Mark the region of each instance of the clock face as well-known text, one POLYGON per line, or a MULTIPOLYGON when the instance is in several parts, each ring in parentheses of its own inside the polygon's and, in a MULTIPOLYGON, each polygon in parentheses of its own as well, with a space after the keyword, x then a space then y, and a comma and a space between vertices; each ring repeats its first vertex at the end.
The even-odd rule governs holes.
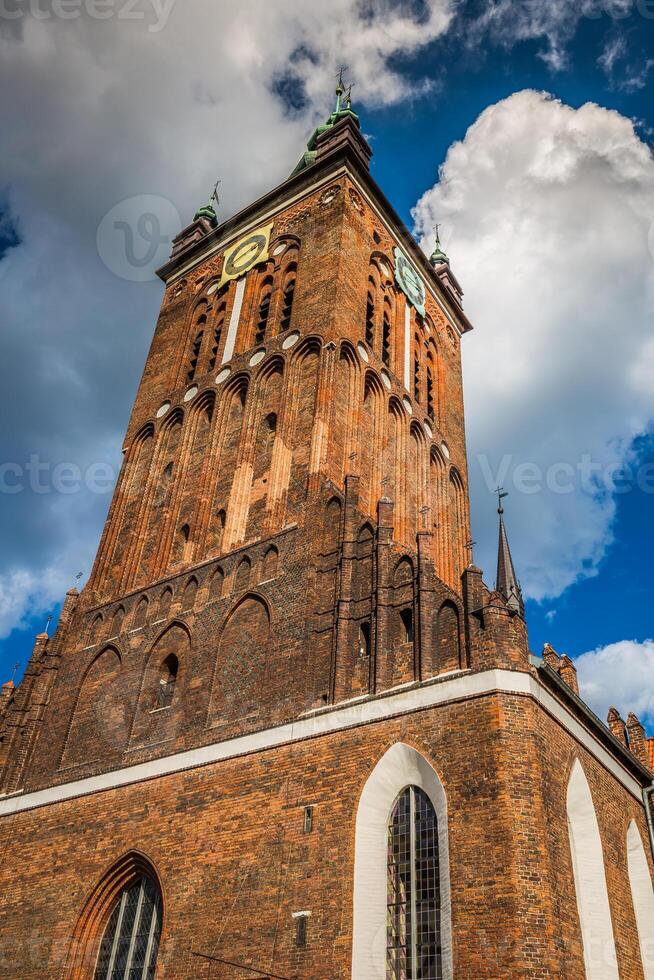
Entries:
POLYGON ((426 290, 424 281, 404 254, 399 248, 395 248, 395 280, 405 294, 407 298, 421 316, 425 317, 426 290))
POLYGON ((221 281, 220 286, 231 280, 236 279, 244 275, 259 263, 267 261, 269 257, 270 237, 274 225, 270 224, 249 234, 229 248, 225 254, 221 281))

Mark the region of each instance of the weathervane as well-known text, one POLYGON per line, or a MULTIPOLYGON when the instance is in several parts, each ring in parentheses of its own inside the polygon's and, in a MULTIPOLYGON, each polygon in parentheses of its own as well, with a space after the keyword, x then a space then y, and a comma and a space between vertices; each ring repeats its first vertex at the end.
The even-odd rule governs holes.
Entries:
POLYGON ((344 83, 344 79, 345 73, 349 70, 347 66, 341 66, 337 74, 338 82, 336 90, 337 100, 336 109, 336 113, 341 112, 341 100, 345 92, 344 83))
POLYGON ((350 83, 347 90, 346 95, 346 100, 347 108, 351 110, 352 102, 352 90, 356 83, 350 83))
POLYGON ((210 200, 215 203, 216 211, 220 205, 220 199, 218 189, 222 183, 222 179, 218 179, 215 184, 211 195, 210 200))
POLYGON ((15 681, 16 673, 20 667, 20 663, 17 663, 13 665, 13 667, 11 681, 12 685, 15 681))
POLYGON ((75 577, 75 580, 78 585, 79 583, 82 578, 84 573, 81 570, 80 573, 79 571, 75 577))
POLYGON ((503 487, 498 486, 494 491, 498 496, 498 514, 503 515, 504 511, 502 504, 503 499, 509 496, 509 492, 505 491, 503 487))
POLYGON ((51 623, 53 619, 53 615, 51 614, 50 614, 47 619, 46 625, 45 628, 45 634, 49 636, 49 630, 51 623))

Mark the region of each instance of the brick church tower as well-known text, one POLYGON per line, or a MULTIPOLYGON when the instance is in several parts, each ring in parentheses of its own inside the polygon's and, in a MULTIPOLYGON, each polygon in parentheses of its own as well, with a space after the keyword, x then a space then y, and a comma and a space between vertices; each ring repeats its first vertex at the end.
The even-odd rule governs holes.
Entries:
POLYGON ((222 225, 207 206, 176 239, 170 260, 160 271, 165 297, 124 443, 124 462, 90 580, 82 593, 69 592, 54 636, 40 635, 22 684, 2 687, 0 794, 0 975, 18 980, 148 978, 451 980, 541 978, 654 979, 654 903, 649 804, 652 746, 635 716, 624 723, 613 709, 606 727, 579 698, 573 662, 546 646, 541 658, 530 653, 521 596, 501 514, 498 583, 490 591, 471 559, 460 345, 469 329, 459 285, 441 248, 427 261, 369 174, 370 149, 340 88, 335 111, 315 133, 291 178, 222 225))

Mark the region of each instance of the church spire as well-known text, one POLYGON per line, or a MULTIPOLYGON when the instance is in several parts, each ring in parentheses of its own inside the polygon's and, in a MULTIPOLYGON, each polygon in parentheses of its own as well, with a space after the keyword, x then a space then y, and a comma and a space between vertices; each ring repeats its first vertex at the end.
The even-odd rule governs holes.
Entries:
POLYGON ((336 103, 335 108, 324 124, 317 127, 308 142, 306 151, 291 176, 293 176, 316 162, 317 154, 317 141, 322 134, 332 129, 340 122, 345 119, 350 119, 360 131, 361 126, 359 117, 352 107, 352 83, 346 88, 344 78, 347 68, 343 67, 339 70, 336 91, 336 103))
POLYGON ((504 519, 504 509, 501 501, 509 494, 498 487, 499 538, 496 589, 506 600, 510 608, 524 617, 524 603, 520 586, 516 574, 510 550, 504 519))
POLYGON ((435 225, 436 239, 434 249, 430 258, 430 262, 433 267, 436 268, 443 265, 449 266, 450 262, 449 258, 442 248, 440 237, 440 225, 435 225))

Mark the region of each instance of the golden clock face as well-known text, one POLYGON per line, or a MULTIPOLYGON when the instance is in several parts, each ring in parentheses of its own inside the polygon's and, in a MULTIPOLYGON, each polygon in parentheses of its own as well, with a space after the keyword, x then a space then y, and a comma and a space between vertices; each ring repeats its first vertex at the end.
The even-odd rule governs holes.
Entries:
POLYGON ((267 261, 269 257, 270 240, 273 224, 271 224, 254 231, 238 241, 227 250, 224 257, 223 270, 219 288, 229 281, 239 278, 248 272, 259 263, 267 261))
POLYGON ((401 249, 395 247, 395 279, 409 301, 421 316, 425 317, 426 290, 424 282, 420 275, 409 261, 401 249))

